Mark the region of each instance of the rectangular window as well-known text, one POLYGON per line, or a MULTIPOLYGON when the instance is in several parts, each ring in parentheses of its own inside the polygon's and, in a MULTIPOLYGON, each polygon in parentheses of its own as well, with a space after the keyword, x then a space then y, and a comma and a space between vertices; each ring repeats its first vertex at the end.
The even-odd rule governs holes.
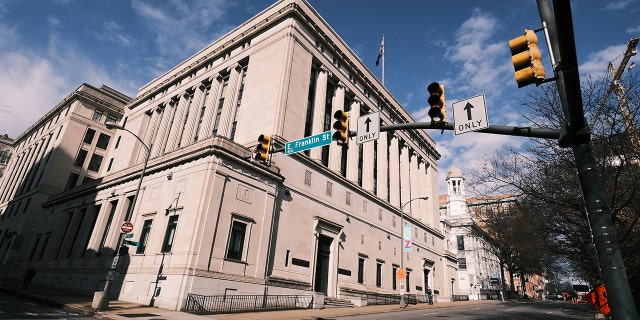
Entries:
POLYGON ((101 206, 100 204, 96 205, 95 204, 92 214, 92 219, 90 223, 88 224, 89 228, 88 232, 85 236, 84 244, 83 245, 83 250, 80 256, 84 257, 88 249, 89 242, 95 226, 99 212, 100 212, 101 206))
POLYGON ((96 131, 90 128, 88 128, 85 134, 83 141, 83 143, 87 144, 91 144, 95 135, 96 131))
POLYGON ((172 248, 175 239, 175 235, 177 227, 177 224, 179 216, 178 215, 174 215, 170 217, 168 222, 162 249, 162 252, 170 252, 172 248))
POLYGON ((136 250, 136 254, 143 254, 145 251, 147 245, 150 232, 153 220, 151 219, 147 219, 149 220, 145 220, 142 228, 139 240, 139 244, 136 250))
POLYGON ((116 149, 120 146, 119 145, 121 139, 121 136, 118 136, 114 149, 116 149))
MULTIPOLYGON (((332 106, 333 108, 332 102, 335 91, 334 85, 330 83, 327 83, 324 117, 323 130, 327 131, 332 129, 332 106)), ((323 165, 328 166, 329 158, 329 146, 323 146, 322 149, 321 160, 323 165)))
POLYGON ((36 251, 41 240, 42 236, 42 234, 38 234, 37 236, 36 234, 36 240, 33 246, 33 248, 30 255, 28 260, 31 261, 32 261, 36 253, 36 251))
POLYGON ((103 114, 103 111, 99 109, 95 109, 94 113, 92 117, 92 120, 95 121, 100 121, 103 114))
POLYGON ((397 280, 396 276, 398 269, 398 268, 394 266, 392 269, 392 289, 395 290, 397 289, 397 280))
POLYGON ((232 128, 230 138, 233 140, 235 136, 235 133, 237 125, 238 118, 240 113, 241 105, 245 83, 246 74, 247 72, 247 66, 244 66, 241 71, 242 73, 238 92, 236 108, 234 118, 232 124, 232 128))
POLYGON ((365 262, 365 258, 361 257, 359 257, 358 260, 358 283, 363 284, 364 282, 364 274, 365 262))
POLYGON ((76 158, 74 162, 74 166, 81 167, 83 166, 88 153, 88 151, 84 149, 80 149, 76 158))
POLYGON ((45 250, 47 246, 51 236, 51 234, 50 232, 45 234, 45 239, 43 244, 38 255, 37 261, 38 260, 42 260, 43 256, 44 256, 45 250))
POLYGON ((382 285, 382 263, 378 262, 376 266, 376 285, 377 287, 381 287, 382 285))
POLYGON ((405 287, 405 292, 408 293, 410 292, 410 275, 411 271, 407 270, 406 274, 407 272, 405 287))
POLYGON ((100 149, 107 149, 108 145, 110 141, 110 136, 102 133, 100 133, 98 140, 96 144, 96 147, 100 149))
POLYGON ((110 204, 111 207, 107 222, 104 229, 102 237, 97 254, 97 256, 101 256, 103 250, 106 243, 106 242, 110 228, 114 218, 116 209, 117 207, 118 202, 117 200, 115 201, 111 201, 110 204))
POLYGON ((243 260, 243 252, 246 232, 247 228, 247 224, 236 220, 235 219, 232 223, 231 233, 230 234, 227 252, 226 258, 229 259, 241 261, 243 260))
MULTIPOLYGON (((307 102, 305 123, 304 136, 309 136, 313 135, 312 128, 313 123, 314 107, 316 91, 316 84, 318 73, 318 67, 312 66, 310 74, 310 82, 308 91, 307 102)), ((308 156, 310 154, 310 150, 306 150, 305 152, 308 156)))
POLYGON ((462 251, 463 250, 465 249, 464 240, 464 236, 462 235, 458 235, 457 238, 457 249, 462 251))
POLYGON ((97 154, 93 154, 90 161, 89 165, 87 169, 90 171, 98 172, 100 168, 101 164, 103 160, 103 156, 97 154))
POLYGON ((111 158, 109 162, 108 169, 107 167, 107 172, 109 172, 111 170, 114 159, 115 158, 111 158))
POLYGON ((459 265, 459 269, 461 270, 465 270, 467 269, 466 262, 466 258, 460 258, 458 259, 459 265))
POLYGON ((65 187, 65 190, 68 190, 76 186, 76 185, 79 178, 79 175, 76 173, 71 172, 69 176, 65 187))
POLYGON ((112 123, 117 123, 117 116, 111 114, 107 114, 106 118, 105 123, 109 122, 112 123))

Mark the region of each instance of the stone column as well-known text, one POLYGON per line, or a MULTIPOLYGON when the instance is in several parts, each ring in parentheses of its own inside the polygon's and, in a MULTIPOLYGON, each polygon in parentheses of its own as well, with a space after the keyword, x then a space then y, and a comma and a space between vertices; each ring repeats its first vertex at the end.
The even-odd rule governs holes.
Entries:
POLYGON ((236 110, 237 96, 237 91, 242 68, 240 65, 238 65, 230 71, 230 76, 225 99, 218 130, 219 135, 230 138, 232 127, 233 118, 235 114, 236 110))
MULTIPOLYGON (((410 192, 409 199, 413 199, 419 197, 428 196, 428 195, 420 193, 419 186, 419 182, 422 177, 418 169, 418 158, 417 153, 414 151, 410 153, 409 164, 410 188, 410 192)), ((419 217, 420 213, 420 209, 422 205, 425 200, 416 200, 410 204, 410 209, 412 213, 415 217, 419 217)))
POLYGON ((184 147, 193 143, 194 132, 196 124, 200 116, 202 100, 203 96, 203 91, 194 86, 187 91, 191 98, 187 106, 185 117, 187 117, 186 122, 183 121, 184 125, 183 131, 181 134, 182 136, 178 144, 178 148, 184 147))
MULTIPOLYGON (((404 142, 401 147, 400 154, 400 182, 401 200, 400 198, 401 206, 411 200, 411 194, 410 189, 411 185, 410 166, 409 162, 410 156, 410 149, 404 142)), ((409 214, 413 214, 411 208, 412 203, 403 207, 404 212, 409 214)))
POLYGON ((214 120, 216 113, 217 101, 218 97, 217 94, 220 90, 220 82, 221 78, 214 79, 210 78, 203 82, 203 89, 206 93, 206 87, 210 84, 210 88, 207 95, 205 94, 203 104, 206 106, 205 113, 200 130, 198 134, 198 141, 209 137, 212 135, 212 131, 214 120))
POLYGON ((399 141, 398 137, 394 136, 389 136, 390 141, 389 154, 389 192, 390 196, 389 203, 394 206, 399 208, 401 204, 400 203, 400 158, 399 141))
MULTIPOLYGON (((347 179, 353 182, 358 183, 358 167, 360 163, 364 159, 359 159, 359 150, 360 146, 356 143, 355 139, 349 139, 348 147, 347 160, 347 179)), ((351 104, 351 108, 349 112, 349 131, 355 131, 357 127, 357 120, 360 115, 360 111, 361 101, 355 98, 351 104)))
MULTIPOLYGON (((359 160, 362 161, 363 172, 362 173, 362 188, 368 191, 374 191, 374 161, 378 161, 378 168, 380 168, 379 161, 380 153, 377 154, 378 160, 374 159, 375 145, 374 141, 370 141, 363 144, 363 159, 359 160)), ((377 143, 379 145, 381 141, 378 138, 377 143)), ((378 179, 380 178, 380 174, 378 174, 378 179)))
MULTIPOLYGON (((326 131, 324 125, 324 120, 326 104, 326 99, 328 75, 328 71, 325 67, 321 67, 318 74, 318 78, 316 82, 312 127, 312 132, 315 134, 326 131)), ((322 148, 312 148, 310 151, 310 157, 315 160, 321 161, 322 155, 322 148)))
POLYGON ((389 163, 387 160, 389 150, 388 149, 388 136, 387 132, 381 132, 380 137, 377 144, 377 188, 377 196, 382 199, 389 200, 388 193, 388 181, 389 183, 388 170, 389 163))

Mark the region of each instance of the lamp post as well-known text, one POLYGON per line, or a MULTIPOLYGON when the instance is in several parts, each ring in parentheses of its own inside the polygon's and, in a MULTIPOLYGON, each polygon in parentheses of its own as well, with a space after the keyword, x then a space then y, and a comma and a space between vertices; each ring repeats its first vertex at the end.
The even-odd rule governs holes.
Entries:
MULTIPOLYGON (((151 147, 146 145, 144 141, 137 135, 124 127, 113 122, 105 122, 107 129, 112 129, 125 130, 134 136, 142 145, 146 150, 144 162, 132 203, 125 216, 125 222, 130 222, 135 208, 141 187, 142 181, 146 171, 151 151, 151 147)), ((112 274, 107 279, 104 291, 100 292, 100 296, 94 295, 94 304, 91 306, 99 310, 107 310, 109 305, 109 297, 112 284, 112 274)), ((124 236, 121 232, 116 249, 115 256, 110 271, 115 271, 119 259, 120 249, 124 244, 124 236)))
MULTIPOLYGON (((410 200, 401 206, 400 211, 400 216, 401 220, 400 227, 400 242, 401 246, 400 247, 401 251, 400 252, 401 256, 400 263, 400 270, 404 270, 404 263, 403 265, 404 257, 404 229, 404 221, 403 208, 410 203, 415 200, 421 199, 424 200, 428 200, 428 196, 423 197, 417 197, 410 200)), ((404 287, 406 282, 406 278, 401 281, 400 302, 400 308, 406 308, 406 303, 404 299, 404 287)))

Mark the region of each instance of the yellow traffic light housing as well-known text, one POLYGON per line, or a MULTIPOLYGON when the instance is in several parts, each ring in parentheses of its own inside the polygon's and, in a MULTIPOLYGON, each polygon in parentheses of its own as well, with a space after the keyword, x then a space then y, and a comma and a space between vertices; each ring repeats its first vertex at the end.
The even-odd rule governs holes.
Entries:
POLYGON ((269 158, 269 154, 271 145, 271 140, 270 136, 263 134, 261 134, 258 138, 258 142, 261 144, 257 146, 258 152, 258 156, 257 154, 258 159, 265 163, 268 162, 269 158))
POLYGON ((433 82, 427 86, 427 90, 429 94, 429 97, 427 101, 431 108, 428 112, 428 114, 431 119, 432 123, 446 123, 446 104, 444 92, 444 86, 436 82, 433 82))
POLYGON ((333 134, 332 138, 337 141, 338 145, 347 145, 349 136, 349 127, 348 120, 349 122, 348 115, 350 113, 340 110, 339 110, 334 113, 334 117, 337 121, 334 123, 333 128, 337 131, 333 134))
POLYGON ((534 31, 525 29, 524 35, 516 38, 509 41, 509 45, 512 55, 512 61, 515 71, 515 77, 519 88, 526 86, 533 83, 539 85, 545 80, 545 71, 541 61, 541 52, 538 46, 538 39, 534 31))

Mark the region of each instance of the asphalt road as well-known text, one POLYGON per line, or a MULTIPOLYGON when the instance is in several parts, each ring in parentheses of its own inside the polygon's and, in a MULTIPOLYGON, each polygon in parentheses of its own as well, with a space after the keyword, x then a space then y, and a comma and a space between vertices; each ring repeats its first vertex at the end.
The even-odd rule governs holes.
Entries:
POLYGON ((0 319, 4 320, 13 319, 59 319, 84 320, 97 319, 92 317, 82 315, 66 311, 62 309, 54 307, 18 296, 9 294, 4 292, 0 292, 0 319))
POLYGON ((467 320, 471 319, 494 320, 502 319, 519 320, 545 320, 550 319, 559 320, 580 319, 584 320, 589 319, 594 319, 595 311, 593 307, 589 305, 582 305, 572 304, 568 302, 554 301, 526 301, 522 302, 514 301, 509 301, 497 304, 459 306, 433 309, 415 310, 374 315, 370 314, 361 316, 340 317, 334 319, 347 320, 385 320, 389 319, 398 320, 431 319, 441 318, 446 319, 456 319, 467 320))

